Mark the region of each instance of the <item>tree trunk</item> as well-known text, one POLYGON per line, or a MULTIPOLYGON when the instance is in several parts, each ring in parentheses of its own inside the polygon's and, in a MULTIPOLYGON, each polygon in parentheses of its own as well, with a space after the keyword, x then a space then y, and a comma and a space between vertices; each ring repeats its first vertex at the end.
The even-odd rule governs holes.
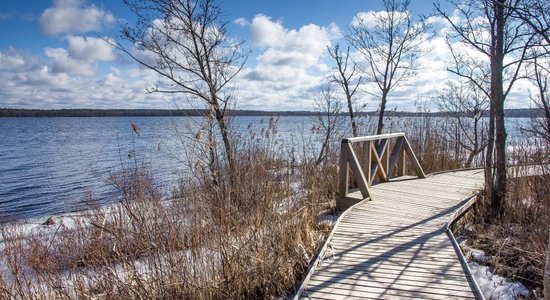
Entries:
POLYGON ((358 136, 358 132, 354 114, 352 103, 352 99, 347 88, 346 89, 346 94, 348 107, 350 119, 351 120, 352 132, 353 136, 356 137, 358 136))
POLYGON ((487 193, 487 196, 490 200, 493 189, 493 158, 494 146, 495 132, 494 109, 494 104, 492 99, 490 100, 489 113, 488 137, 485 160, 485 185, 487 193))
POLYGON ((540 99, 542 106, 544 110, 545 117, 546 123, 546 130, 545 135, 546 133, 546 139, 550 144, 550 108, 547 101, 549 100, 545 97, 544 92, 541 92, 540 94, 541 99, 540 99))
POLYGON ((546 264, 544 274, 544 299, 546 300, 550 300, 550 229, 549 231, 548 246, 547 251, 546 264))
POLYGON ((482 152, 482 149, 480 148, 473 148, 475 149, 471 150, 465 163, 465 168, 471 168, 472 166, 473 160, 478 154, 482 152))
POLYGON ((377 129, 376 134, 378 135, 382 134, 383 129, 384 125, 384 118, 385 110, 387 99, 388 91, 384 90, 382 92, 382 96, 379 114, 378 121, 377 129))
POLYGON ((328 131, 322 144, 322 146, 319 155, 315 163, 315 166, 319 166, 323 161, 326 157, 329 150, 328 147, 330 140, 330 134, 328 131))
POLYGON ((490 59, 491 69, 491 102, 494 106, 493 113, 494 113, 495 129, 495 177, 492 183, 491 196, 491 203, 492 213, 494 217, 501 217, 503 213, 504 204, 506 192, 506 156, 505 152, 506 144, 506 132, 504 124, 504 103, 503 80, 504 35, 505 20, 504 15, 504 10, 505 0, 498 0, 493 1, 495 16, 495 26, 492 38, 492 54, 490 59))
POLYGON ((226 124, 224 116, 217 102, 213 104, 213 107, 215 115, 220 131, 224 145, 226 156, 228 162, 229 168, 229 178, 232 185, 234 177, 235 173, 235 167, 234 160, 233 151, 229 135, 229 131, 226 124))

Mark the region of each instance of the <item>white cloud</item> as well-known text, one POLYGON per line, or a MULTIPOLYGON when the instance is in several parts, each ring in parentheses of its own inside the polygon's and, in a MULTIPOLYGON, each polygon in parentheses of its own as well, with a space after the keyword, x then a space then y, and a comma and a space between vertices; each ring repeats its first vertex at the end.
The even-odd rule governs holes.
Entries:
POLYGON ((93 76, 97 73, 95 63, 102 61, 114 61, 115 57, 112 46, 102 39, 93 37, 67 36, 68 45, 68 49, 60 48, 45 48, 44 52, 51 62, 51 71, 54 73, 65 73, 78 76, 93 76))
POLYGON ((1 62, 13 60, 17 63, 2 64, 3 68, 0 68, 0 99, 3 99, 2 105, 6 107, 45 108, 73 108, 77 107, 90 108, 110 108, 114 107, 147 108, 166 108, 165 96, 161 94, 147 94, 145 88, 153 85, 156 81, 156 75, 147 70, 133 69, 124 71, 114 68, 107 74, 95 80, 89 77, 73 76, 77 73, 92 73, 94 70, 86 70, 87 66, 82 69, 74 69, 74 65, 67 65, 68 61, 72 63, 69 51, 61 48, 47 48, 45 51, 50 62, 42 61, 39 57, 28 55, 21 51, 0 51, 1 62), (63 72, 62 68, 72 68, 71 72, 63 72), (13 53, 23 53, 17 56, 13 53))
POLYGON ((22 84, 36 87, 39 86, 46 86, 51 89, 54 88, 69 87, 72 80, 70 76, 64 73, 58 73, 60 74, 52 73, 47 66, 43 66, 36 70, 30 72, 26 72, 19 75, 19 80, 20 78, 22 84))
POLYGON ((19 68, 25 65, 25 62, 22 56, 18 54, 9 55, 11 54, 5 54, 0 52, 0 69, 10 69, 19 68))
POLYGON ((314 24, 310 24, 302 27, 298 30, 293 29, 289 30, 283 27, 282 23, 272 21, 269 17, 260 14, 255 17, 251 23, 252 39, 253 44, 267 50, 256 58, 262 65, 282 65, 305 68, 315 65, 326 51, 326 47, 331 44, 331 41, 339 37, 339 31, 336 25, 332 24, 328 27, 322 27, 314 24))
POLYGON ((281 21, 273 21, 270 17, 260 14, 255 16, 250 25, 253 45, 262 52, 256 56, 257 66, 244 69, 239 75, 234 83, 238 90, 239 105, 259 109, 310 109, 314 95, 323 81, 324 74, 329 68, 323 61, 327 51, 326 47, 341 36, 339 29, 334 23, 324 27, 313 24, 306 25, 296 29, 289 29, 284 27, 281 21))
POLYGON ((95 75, 95 70, 88 61, 83 61, 72 58, 67 50, 62 48, 45 48, 45 55, 52 60, 52 72, 57 73, 65 73, 73 75, 90 76, 95 75))
MULTIPOLYGON (((363 26, 367 28, 373 28, 379 24, 379 20, 388 19, 388 11, 369 11, 367 12, 360 12, 355 15, 352 20, 351 25, 353 27, 363 26)), ((391 14, 397 19, 405 19, 409 16, 409 12, 401 12, 395 11, 391 14)))
POLYGON ((239 18, 235 20, 234 19, 234 23, 242 27, 246 27, 246 26, 250 25, 250 23, 247 19, 243 18, 239 18))
POLYGON ((283 40, 287 30, 284 28, 280 22, 273 22, 270 17, 260 14, 255 16, 253 20, 251 25, 252 41, 253 44, 261 46, 276 46, 279 42, 283 40))
POLYGON ((54 0, 54 7, 45 10, 40 17, 40 24, 42 31, 50 35, 56 35, 62 33, 84 33, 94 31, 99 31, 104 25, 112 23, 116 20, 111 13, 98 8, 94 5, 86 6, 83 0, 54 0))
POLYGON ((104 40, 100 38, 91 37, 73 36, 69 36, 68 39, 70 56, 76 59, 88 61, 113 61, 115 57, 112 46, 104 40))

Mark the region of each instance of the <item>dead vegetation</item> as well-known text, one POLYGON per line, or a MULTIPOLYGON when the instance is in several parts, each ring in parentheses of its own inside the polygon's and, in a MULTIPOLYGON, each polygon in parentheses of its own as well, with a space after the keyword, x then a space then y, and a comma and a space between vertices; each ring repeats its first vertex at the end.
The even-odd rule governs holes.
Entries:
MULTIPOLYGON (((484 250, 487 255, 484 260, 479 263, 492 267, 496 274, 521 282, 527 286, 532 292, 530 296, 537 299, 543 296, 543 281, 545 264, 547 252, 547 243, 550 220, 550 171, 546 165, 540 175, 534 176, 511 178, 509 180, 508 200, 502 217, 498 219, 490 217, 490 203, 483 194, 468 220, 472 226, 465 232, 469 240, 468 245, 473 248, 484 250)), ((547 151, 547 145, 542 141, 524 137, 523 142, 515 145, 512 154, 516 164, 548 164, 548 155, 541 155, 541 151, 547 151)))
MULTIPOLYGON (((209 166, 209 150, 199 150, 206 158, 188 163, 195 168, 194 177, 183 179, 176 193, 169 199, 162 197, 149 173, 140 168, 128 168, 113 175, 112 180, 120 190, 120 199, 116 205, 98 206, 91 196, 83 200, 90 209, 70 219, 59 220, 30 231, 21 223, 4 224, 1 228, 3 242, 0 254, 0 299, 70 299, 79 298, 110 299, 170 299, 174 298, 221 299, 271 298, 291 294, 330 227, 319 221, 319 215, 333 208, 337 181, 338 141, 333 137, 331 150, 321 164, 317 164, 316 146, 303 135, 281 141, 278 137, 277 118, 271 118, 260 131, 244 132, 238 139, 235 157, 238 167, 231 183, 224 167, 209 166), (301 144, 288 144, 294 138, 302 139, 301 144)), ((474 246, 485 250, 491 258, 487 263, 492 265, 498 273, 519 280, 540 291, 544 266, 548 225, 550 221, 550 183, 547 172, 545 177, 524 177, 511 181, 510 200, 503 219, 497 221, 487 218, 488 203, 482 200, 472 215, 474 227, 471 237, 474 246)), ((468 149, 457 149, 456 138, 450 138, 444 129, 450 120, 427 116, 416 118, 402 119, 392 118, 387 124, 390 131, 405 131, 426 173, 465 166, 468 149)), ((524 147, 516 147, 514 158, 517 163, 539 163, 549 157, 540 151, 545 147, 528 142, 524 147)), ((472 161, 476 165, 484 160, 478 157, 472 161)))
POLYGON ((334 207, 335 179, 337 173, 333 163, 337 156, 333 153, 321 164, 315 165, 315 156, 301 158, 299 162, 294 161, 285 147, 276 147, 267 132, 274 133, 276 128, 266 128, 260 136, 243 141, 236 157, 239 167, 232 185, 232 197, 228 197, 229 182, 222 168, 215 184, 209 173, 183 181, 176 195, 170 199, 163 199, 147 172, 138 168, 131 168, 114 175, 112 179, 121 192, 121 199, 117 204, 101 207, 93 204, 93 199, 84 199, 90 209, 77 216, 27 231, 21 223, 3 224, 2 229, 3 247, 0 257, 0 299, 72 299, 79 298, 110 299, 248 299, 269 298, 292 293, 297 278, 304 272, 328 228, 318 222, 319 214, 334 207))

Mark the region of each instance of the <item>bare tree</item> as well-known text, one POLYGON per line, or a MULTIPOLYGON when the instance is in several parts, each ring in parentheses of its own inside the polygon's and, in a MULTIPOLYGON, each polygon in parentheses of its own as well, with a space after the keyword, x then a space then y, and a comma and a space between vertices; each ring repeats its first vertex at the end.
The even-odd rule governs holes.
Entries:
POLYGON ((348 38, 349 42, 362 54, 366 62, 366 66, 363 70, 367 80, 375 83, 379 90, 380 94, 374 94, 380 101, 377 130, 375 134, 381 134, 384 126, 384 115, 389 94, 392 89, 415 74, 419 67, 419 60, 425 52, 420 45, 425 41, 429 26, 422 17, 418 22, 414 22, 409 8, 410 0, 383 0, 385 11, 372 14, 369 18, 364 18, 360 15, 356 16, 348 38))
POLYGON ((530 29, 538 38, 534 42, 534 47, 533 52, 534 61, 528 65, 530 73, 529 80, 536 86, 536 93, 530 96, 532 103, 543 112, 543 118, 533 118, 529 128, 522 128, 523 130, 531 133, 543 138, 550 143, 550 96, 548 87, 550 74, 550 65, 547 60, 550 56, 550 17, 548 13, 550 10, 550 4, 548 1, 536 0, 519 0, 517 5, 510 8, 515 12, 514 16, 527 24, 530 29))
POLYGON ((516 4, 510 7, 515 13, 515 17, 520 19, 527 24, 536 35, 538 35, 541 40, 538 45, 539 47, 543 48, 546 54, 550 55, 550 16, 547 14, 550 10, 550 3, 545 0, 519 0, 516 4))
POLYGON ((334 96, 334 95, 329 85, 321 88, 318 98, 315 99, 314 111, 316 112, 313 130, 323 136, 323 140, 319 154, 315 164, 318 165, 322 163, 330 152, 331 143, 340 129, 341 123, 341 116, 342 104, 341 100, 334 96))
POLYGON ((448 37, 448 42, 459 40, 473 52, 461 53, 452 48, 454 64, 449 70, 457 75, 467 79, 487 95, 490 99, 489 112, 489 137, 485 160, 485 171, 486 187, 490 195, 494 217, 502 215, 506 192, 506 130, 504 124, 504 102, 514 83, 520 78, 520 71, 524 62, 529 59, 528 51, 533 39, 533 34, 527 30, 524 23, 513 17, 513 10, 509 7, 514 7, 519 0, 449 0, 460 17, 458 21, 445 12, 436 4, 436 9, 440 15, 446 19, 453 29, 452 33, 448 37), (480 58, 472 53, 479 53, 487 58, 490 64, 480 58))
POLYGON ((123 25, 121 33, 123 39, 130 42, 132 46, 125 46, 120 41, 116 46, 140 64, 159 75, 159 83, 147 92, 156 93, 182 94, 191 99, 200 101, 206 104, 207 118, 211 116, 215 119, 225 147, 225 153, 231 177, 235 170, 234 156, 225 111, 231 99, 228 90, 228 84, 241 70, 248 56, 248 52, 243 50, 242 43, 229 38, 227 34, 227 23, 223 21, 221 8, 215 0, 123 0, 138 18, 135 26, 123 25))
POLYGON ((351 61, 350 56, 350 47, 348 46, 344 55, 340 49, 340 45, 336 44, 333 48, 327 47, 328 53, 334 61, 336 65, 334 69, 337 73, 332 75, 332 82, 337 83, 342 89, 345 95, 352 129, 352 133, 354 137, 358 137, 358 131, 354 109, 355 99, 354 97, 363 78, 358 73, 355 62, 351 61))
POLYGON ((452 132, 447 133, 455 143, 455 155, 460 156, 460 149, 464 149, 468 151, 468 156, 463 167, 470 168, 475 157, 482 153, 487 145, 487 139, 484 133, 484 123, 481 118, 482 114, 488 107, 488 99, 486 95, 469 82, 461 83, 448 82, 446 87, 433 99, 440 111, 452 116, 452 132))
POLYGON ((532 64, 532 75, 529 79, 535 86, 536 90, 535 93, 530 95, 531 102, 535 105, 535 107, 542 111, 543 116, 541 119, 538 115, 532 117, 528 127, 522 127, 522 130, 545 140, 550 144, 550 90, 549 86, 550 82, 550 73, 549 66, 545 66, 536 58, 532 64))

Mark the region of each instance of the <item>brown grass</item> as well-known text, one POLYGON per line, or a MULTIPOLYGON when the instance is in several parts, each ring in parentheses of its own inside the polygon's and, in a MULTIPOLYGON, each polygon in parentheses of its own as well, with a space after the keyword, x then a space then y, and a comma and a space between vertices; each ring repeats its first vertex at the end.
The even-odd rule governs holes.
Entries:
MULTIPOLYGON (((497 274, 524 283, 530 290, 535 291, 529 296, 537 299, 542 296, 542 287, 544 267, 547 250, 547 243, 550 220, 550 173, 547 168, 542 176, 510 178, 508 182, 509 187, 505 205, 505 215, 500 219, 491 219, 489 211, 490 203, 484 196, 479 202, 473 215, 474 230, 469 235, 471 247, 484 250, 489 257, 481 263, 491 266, 497 274)), ((533 164, 548 163, 548 155, 540 155, 548 150, 548 146, 543 142, 524 137, 524 142, 516 146, 510 154, 514 163, 523 164, 533 164)))
MULTIPOLYGON (((274 298, 292 293, 297 279, 302 275, 329 228, 318 222, 319 213, 333 209, 337 182, 338 141, 333 141, 332 151, 321 165, 315 166, 317 154, 310 143, 301 148, 295 144, 282 143, 277 138, 277 119, 270 119, 265 128, 235 137, 237 170, 234 179, 230 181, 223 162, 208 138, 196 152, 204 156, 187 162, 194 170, 194 177, 183 179, 173 198, 164 199, 146 170, 131 168, 114 175, 112 181, 120 189, 121 199, 116 205, 98 207, 91 196, 83 200, 91 208, 78 216, 35 230, 27 231, 18 223, 2 224, 3 249, 0 253, 0 266, 5 266, 0 275, 0 299, 66 299, 83 298, 112 299, 165 299, 182 298, 205 299, 229 299, 274 298)), ((539 287, 550 212, 550 189, 548 177, 539 178, 531 177, 511 182, 507 213, 501 222, 486 220, 483 203, 476 208, 474 246, 484 248, 494 259, 493 264, 498 272, 539 287)), ((446 120, 427 116, 414 119, 396 119, 388 123, 387 132, 404 131, 426 173, 462 167, 466 158, 463 151, 441 130, 446 120)), ((514 160, 536 162, 549 156, 539 153, 523 156, 519 149, 514 160)), ((201 139, 201 134, 192 134, 193 138, 201 139)))
MULTIPOLYGON (((117 204, 104 207, 93 205, 93 199, 83 199, 91 208, 75 218, 26 232, 20 223, 4 224, 1 229, 4 248, 0 255, 0 264, 6 267, 0 278, 0 299, 63 299, 86 298, 111 299, 245 299, 270 298, 292 293, 296 280, 306 269, 328 227, 318 224, 318 217, 321 212, 334 206, 335 185, 336 181, 335 154, 319 167, 313 164, 315 156, 298 163, 290 158, 287 147, 275 147, 273 138, 266 134, 258 139, 251 139, 241 144, 237 157, 239 168, 231 185, 224 169, 220 169, 215 183, 207 170, 182 183, 177 194, 172 199, 163 200, 148 173, 140 169, 128 169, 112 176, 112 180, 121 192, 121 199, 117 204)), ((277 128, 268 128, 264 133, 268 130, 273 134, 277 128)))

